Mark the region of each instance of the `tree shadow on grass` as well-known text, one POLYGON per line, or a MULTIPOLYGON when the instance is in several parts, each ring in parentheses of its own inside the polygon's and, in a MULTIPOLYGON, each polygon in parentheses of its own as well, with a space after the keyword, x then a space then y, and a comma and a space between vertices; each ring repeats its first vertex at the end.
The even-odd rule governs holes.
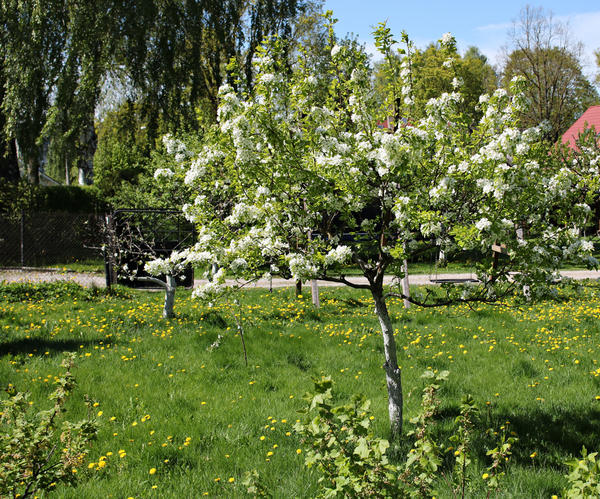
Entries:
POLYGON ((64 340, 41 338, 25 338, 17 340, 5 342, 0 342, 0 357, 8 355, 17 356, 25 354, 32 354, 36 356, 53 356, 60 355, 64 352, 71 351, 79 351, 81 346, 87 347, 96 344, 96 342, 87 340, 64 340))
MULTIPOLYGON (((479 421, 476 425, 478 435, 473 446, 481 461, 489 461, 485 451, 498 445, 500 436, 484 435, 487 429, 501 433, 503 426, 510 435, 513 431, 518 440, 512 448, 511 461, 522 466, 536 466, 562 468, 565 460, 572 456, 579 457, 583 445, 591 452, 600 450, 600 402, 597 407, 585 408, 563 408, 550 405, 545 406, 517 407, 511 412, 492 409, 488 412, 485 407, 481 408, 479 421)), ((436 420, 445 428, 444 433, 450 430, 453 426, 452 422, 460 412, 458 406, 446 406, 438 413, 436 420)), ((443 439, 450 435, 439 436, 443 439)))
POLYGON ((531 464, 533 459, 545 466, 564 466, 564 460, 570 456, 579 456, 583 446, 592 451, 600 450, 600 405, 597 407, 577 409, 546 406, 522 408, 510 414, 496 413, 495 417, 499 418, 500 423, 510 420, 510 426, 519 439, 513 450, 513 459, 518 462, 531 464), (535 458, 530 457, 535 452, 535 458))

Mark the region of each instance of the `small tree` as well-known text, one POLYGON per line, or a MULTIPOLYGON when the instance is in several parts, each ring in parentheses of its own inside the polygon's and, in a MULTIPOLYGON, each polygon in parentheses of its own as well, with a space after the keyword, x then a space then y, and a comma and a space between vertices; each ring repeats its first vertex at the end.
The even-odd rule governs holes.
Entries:
MULTIPOLYGON (((570 172, 556 168, 539 139, 542 126, 520 131, 515 116, 525 106, 522 81, 513 81, 510 94, 502 89, 480 99, 482 118, 475 126, 459 112, 461 81, 454 80, 454 91, 429 100, 424 119, 411 119, 410 49, 393 58, 394 39, 383 24, 376 30, 376 43, 395 78, 391 78, 384 110, 377 107, 367 55, 352 42, 335 42, 332 17, 328 12, 329 48, 327 71, 314 74, 302 52, 293 68, 285 63, 283 42, 275 38, 264 43, 255 61, 256 87, 243 93, 226 84, 220 90, 219 124, 199 156, 179 162, 175 171, 162 172, 168 177, 179 175, 197 190, 193 203, 183 207, 188 218, 200 227, 197 245, 155 265, 189 262, 217 263, 220 269, 207 285, 195 290, 194 296, 205 299, 223 290, 226 276, 251 279, 273 271, 302 280, 316 278, 370 291, 383 336, 390 422, 393 435, 402 430, 402 392, 393 327, 385 300, 391 293, 423 306, 496 300, 528 284, 534 297, 549 282, 560 261, 585 249, 576 230, 590 208, 573 202, 570 172), (483 256, 477 266, 480 284, 467 287, 453 286, 409 297, 400 289, 384 290, 384 274, 403 278, 403 261, 438 246, 447 253, 478 248, 483 256), (359 268, 366 279, 365 285, 346 280, 342 266, 350 263, 359 268), (503 243, 507 256, 495 263, 490 250, 495 243, 503 243), (390 130, 377 127, 377 116, 391 116, 390 130), (524 229, 524 239, 517 238, 517 228, 524 229)), ((456 60, 455 40, 447 33, 440 41, 449 69, 456 60)))
POLYGON ((174 314, 175 295, 178 277, 186 273, 186 261, 165 266, 158 257, 172 254, 174 259, 178 253, 174 249, 193 237, 192 227, 181 227, 181 212, 174 210, 148 209, 137 210, 117 210, 112 216, 108 216, 103 227, 105 244, 104 251, 110 270, 109 280, 117 277, 125 281, 135 281, 149 283, 165 290, 165 297, 162 318, 171 318, 174 314), (150 275, 143 272, 146 265, 150 275))

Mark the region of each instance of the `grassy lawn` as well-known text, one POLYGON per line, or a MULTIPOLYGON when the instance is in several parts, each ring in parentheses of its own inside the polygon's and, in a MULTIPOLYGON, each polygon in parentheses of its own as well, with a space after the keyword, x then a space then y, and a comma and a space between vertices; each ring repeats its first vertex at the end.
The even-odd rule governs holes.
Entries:
MULTIPOLYGON (((388 438, 388 421, 381 338, 369 295, 345 289, 325 289, 321 296, 322 308, 315 312, 308 297, 296 301, 291 289, 246 291, 240 298, 240 305, 218 305, 212 308, 191 300, 187 290, 177 294, 175 320, 160 319, 162 294, 147 292, 127 292, 130 296, 113 297, 64 284, 44 287, 0 286, 0 381, 31 392, 34 409, 45 409, 65 350, 79 353, 75 375, 79 384, 68 404, 68 417, 73 421, 85 416, 84 393, 95 399, 100 430, 87 462, 97 464, 103 455, 106 467, 81 465, 76 487, 58 486, 51 497, 244 497, 243 474, 254 469, 273 497, 315 497, 319 474, 303 465, 303 444, 291 428, 305 404, 302 395, 312 389, 312 377, 333 376, 336 401, 343 404, 356 392, 371 399, 377 436, 388 438), (249 365, 245 365, 234 313, 244 325, 249 365)), ((564 460, 579 453, 583 444, 590 450, 600 450, 600 340, 600 289, 588 287, 565 299, 535 305, 404 310, 396 300, 389 307, 395 322, 405 396, 405 432, 412 427, 407 421, 418 412, 424 380, 419 377, 426 369, 451 371, 440 392, 441 404, 435 432, 444 451, 463 394, 471 393, 482 413, 476 426, 472 497, 486 497, 481 473, 488 464, 484 447, 492 442, 485 430, 514 432, 518 438, 498 497, 550 497, 566 486, 564 460)), ((438 483, 440 497, 453 497, 443 478, 438 483)), ((397 453, 401 462, 412 442, 406 437, 397 453)))
POLYGON ((45 266, 44 268, 61 271, 87 272, 98 273, 105 273, 105 268, 104 261, 101 259, 92 259, 88 260, 77 260, 73 262, 63 263, 59 263, 45 266))

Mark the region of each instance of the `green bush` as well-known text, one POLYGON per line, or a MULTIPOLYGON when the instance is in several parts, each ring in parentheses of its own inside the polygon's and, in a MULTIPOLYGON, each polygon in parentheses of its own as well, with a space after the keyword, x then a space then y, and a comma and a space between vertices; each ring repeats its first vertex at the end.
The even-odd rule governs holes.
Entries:
POLYGON ((574 459, 566 462, 570 470, 567 476, 569 484, 569 488, 563 492, 563 497, 570 499, 588 499, 600 497, 600 461, 596 460, 598 453, 594 452, 589 454, 584 446, 581 455, 582 459, 574 459))
MULTIPOLYGON (((84 464, 89 450, 89 443, 96 437, 97 429, 95 420, 89 416, 78 423, 69 422, 62 417, 65 403, 76 383, 71 372, 76 354, 71 354, 61 364, 67 370, 57 382, 58 388, 48 397, 55 403, 51 409, 32 414, 27 393, 18 393, 9 385, 9 398, 0 402, 0 497, 32 497, 37 491, 52 489, 59 482, 71 483, 76 480, 78 468, 84 464)), ((91 414, 91 404, 87 404, 91 414)))
MULTIPOLYGON (((295 424, 294 428, 308 447, 305 454, 306 467, 315 468, 321 473, 319 497, 328 498, 339 497, 368 498, 415 497, 435 497, 438 493, 436 489, 442 477, 450 487, 454 497, 471 497, 472 492, 484 485, 488 498, 493 493, 497 493, 516 438, 507 436, 505 431, 495 439, 498 446, 485 453, 491 462, 479 480, 475 478, 472 441, 478 410, 472 397, 467 395, 462 399, 459 416, 456 416, 454 433, 449 439, 452 445, 445 450, 452 453, 455 462, 450 472, 442 472, 442 450, 435 438, 435 418, 440 402, 437 395, 441 385, 448 377, 448 370, 437 373, 426 371, 422 377, 429 381, 423 390, 421 410, 411 421, 415 428, 406 435, 413 438, 414 442, 403 463, 390 463, 387 452, 390 445, 387 440, 375 437, 371 425, 373 418, 369 412, 370 402, 360 395, 354 395, 350 404, 333 407, 332 382, 330 376, 314 381, 315 393, 305 395, 308 405, 304 420, 295 424)), ((246 479, 252 487, 259 477, 246 479)))
POLYGON ((101 212, 107 210, 107 204, 104 200, 101 192, 96 186, 69 186, 65 185, 49 186, 32 185, 25 182, 14 183, 0 180, 0 213, 7 215, 20 214, 21 210, 28 212, 61 211, 76 213, 86 213, 101 212))

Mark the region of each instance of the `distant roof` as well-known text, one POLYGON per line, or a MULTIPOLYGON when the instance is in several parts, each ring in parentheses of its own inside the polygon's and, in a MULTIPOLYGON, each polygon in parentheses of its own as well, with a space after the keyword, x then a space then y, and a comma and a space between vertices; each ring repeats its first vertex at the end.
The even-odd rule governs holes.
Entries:
POLYGON ((562 136, 561 142, 570 146, 572 149, 577 150, 576 141, 585 128, 589 128, 594 127, 597 132, 600 132, 600 105, 592 106, 586 110, 583 114, 562 136))

